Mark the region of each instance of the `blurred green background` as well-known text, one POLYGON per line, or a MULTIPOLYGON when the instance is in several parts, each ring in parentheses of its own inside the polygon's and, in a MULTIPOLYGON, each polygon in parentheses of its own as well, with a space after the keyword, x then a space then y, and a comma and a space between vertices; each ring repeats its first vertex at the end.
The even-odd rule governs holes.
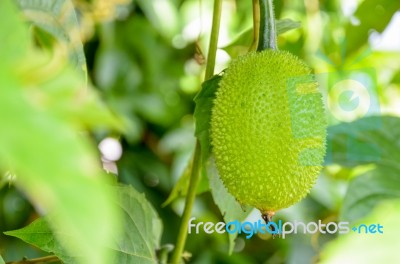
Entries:
MULTIPOLYGON (((193 113, 194 107, 193 98, 199 90, 203 77, 211 24, 213 0, 102 0, 84 1, 74 0, 80 22, 90 81, 97 87, 103 99, 123 121, 127 129, 123 135, 98 131, 94 136, 100 144, 104 167, 116 174, 119 181, 134 186, 139 192, 143 192, 159 214, 165 225, 161 244, 175 244, 185 198, 179 196, 168 205, 163 207, 175 184, 186 168, 195 146, 193 113), (111 137, 117 141, 103 140, 111 137), (122 157, 118 156, 122 146, 122 157)), ((400 116, 400 2, 396 0, 284 0, 275 2, 276 19, 289 19, 301 22, 301 27, 281 34, 278 40, 279 48, 293 53, 306 61, 322 79, 328 77, 327 84, 321 86, 328 99, 334 95, 328 90, 345 77, 359 81, 356 73, 365 72, 373 83, 370 96, 376 98, 378 103, 367 114, 361 110, 350 117, 332 108, 328 109, 331 126, 372 115, 379 116, 400 116)), ((375 160, 357 160, 353 165, 339 160, 334 155, 349 146, 338 137, 337 145, 327 155, 331 158, 310 195, 300 203, 279 213, 275 219, 313 221, 338 221, 344 219, 356 220, 364 216, 383 200, 400 197, 399 179, 384 182, 380 196, 368 201, 367 209, 349 213, 344 203, 349 184, 357 175, 376 174, 376 166, 389 169, 375 160), (393 186, 393 192, 387 192, 387 185, 393 186)), ((257 235, 248 241, 243 234, 238 237, 233 255, 228 255, 228 240, 226 235, 189 234, 186 248, 191 263, 310 263, 318 261, 320 251, 328 241, 334 239, 335 235, 298 235, 283 239, 257 235)), ((252 41, 250 34, 241 34, 252 27, 252 0, 224 0, 216 73, 227 67, 230 59, 246 52, 252 41)), ((36 218, 37 214, 21 192, 6 184, 0 190, 0 232, 23 227, 36 218)), ((398 164, 399 140, 398 134, 400 122, 382 118, 387 137, 384 142, 380 133, 371 133, 372 142, 380 147, 383 153, 378 159, 390 157, 394 164, 398 164)), ((0 234, 0 252, 6 261, 20 258, 24 256, 33 257, 46 254, 16 239, 0 234)), ((196 200, 193 216, 202 221, 224 221, 209 192, 202 192, 196 200)), ((380 183, 376 183, 355 188, 357 192, 367 191, 380 183)), ((390 167, 396 176, 400 169, 398 165, 390 167)), ((355 129, 353 135, 365 135, 364 131, 355 129)), ((366 154, 362 148, 359 155, 366 154)))

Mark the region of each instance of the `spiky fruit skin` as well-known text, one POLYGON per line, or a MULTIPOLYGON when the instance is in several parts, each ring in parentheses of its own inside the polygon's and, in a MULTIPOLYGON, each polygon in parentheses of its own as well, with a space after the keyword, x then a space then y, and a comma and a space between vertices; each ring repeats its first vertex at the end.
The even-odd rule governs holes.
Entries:
POLYGON ((263 212, 276 211, 290 206, 305 197, 314 184, 321 169, 325 153, 326 129, 327 125, 322 97, 318 89, 318 85, 313 78, 310 68, 295 56, 285 51, 266 50, 261 52, 252 52, 233 60, 221 79, 212 111, 211 122, 211 138, 216 165, 221 179, 229 192, 242 204, 254 206, 263 212))

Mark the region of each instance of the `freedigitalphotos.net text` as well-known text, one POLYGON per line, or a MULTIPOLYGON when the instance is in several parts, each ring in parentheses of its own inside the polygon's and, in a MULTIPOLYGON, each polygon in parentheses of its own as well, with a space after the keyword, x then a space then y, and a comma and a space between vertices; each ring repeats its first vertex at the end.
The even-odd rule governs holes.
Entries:
POLYGON ((362 224, 358 226, 353 226, 350 230, 350 222, 337 222, 322 223, 321 219, 316 222, 311 222, 305 223, 301 221, 287 222, 280 220, 276 222, 269 222, 267 225, 263 220, 259 220, 256 222, 240 222, 237 220, 226 223, 222 222, 215 223, 211 222, 199 222, 195 223, 196 218, 192 217, 189 221, 188 228, 188 234, 194 233, 198 234, 202 232, 209 234, 217 233, 222 234, 226 232, 230 234, 238 233, 239 234, 246 234, 246 238, 250 239, 253 235, 258 233, 263 234, 268 234, 279 235, 283 238, 290 234, 297 234, 301 233, 306 234, 314 234, 318 232, 322 234, 345 234, 351 231, 361 234, 383 234, 383 226, 379 224, 369 224, 371 225, 362 224))

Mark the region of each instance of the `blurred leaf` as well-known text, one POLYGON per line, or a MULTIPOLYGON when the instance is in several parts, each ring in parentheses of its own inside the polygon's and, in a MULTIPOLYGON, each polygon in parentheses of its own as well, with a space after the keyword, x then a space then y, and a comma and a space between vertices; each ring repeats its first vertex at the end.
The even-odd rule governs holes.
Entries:
POLYGON ((85 80, 59 57, 55 54, 52 61, 43 53, 25 48, 18 50, 6 48, 12 44, 26 41, 23 32, 24 23, 18 20, 20 15, 10 1, 1 1, 0 18, 7 17, 14 22, 13 27, 19 30, 9 31, 7 27, 0 27, 0 38, 11 40, 0 48, 2 57, 19 59, 19 64, 15 65, 9 60, 0 60, 0 104, 2 108, 0 112, 0 123, 5 126, 0 131, 0 160, 3 165, 17 175, 16 185, 24 192, 40 213, 54 212, 51 228, 62 227, 63 232, 78 238, 73 241, 60 239, 68 252, 77 252, 85 255, 85 260, 80 263, 109 263, 107 252, 101 250, 103 245, 118 228, 116 209, 112 202, 113 194, 106 185, 106 178, 99 166, 98 152, 88 139, 79 135, 81 126, 92 125, 109 125, 107 118, 111 115, 106 108, 96 107, 101 102, 85 84, 85 80), (20 54, 25 55, 22 63, 20 54), (103 124, 102 117, 107 119, 103 124), (101 207, 94 206, 101 203, 101 207))
MULTIPOLYGON (((107 241, 108 246, 114 251, 114 259, 107 263, 117 263, 121 264, 138 263, 157 263, 155 251, 159 248, 162 230, 162 223, 153 207, 146 199, 144 195, 139 193, 131 187, 122 185, 115 188, 118 194, 117 204, 123 210, 124 231, 121 237, 118 232, 114 233, 114 238, 107 241)), ((66 263, 76 263, 79 259, 79 254, 69 254, 55 237, 46 220, 41 218, 22 229, 6 232, 5 234, 19 238, 39 248, 44 251, 53 253, 66 263)), ((67 233, 61 228, 55 230, 56 237, 62 237, 73 241, 77 238, 67 233)))
POLYGON ((276 20, 276 30, 278 35, 282 34, 288 31, 302 27, 301 26, 301 22, 290 20, 292 19, 282 19, 280 20, 276 20))
POLYGON ((399 171, 386 169, 376 169, 363 175, 358 176, 352 180, 348 188, 341 211, 341 220, 352 222, 366 216, 370 213, 372 208, 386 200, 400 198, 400 182, 399 171))
MULTIPOLYGON (((136 142, 141 138, 143 131, 143 125, 141 120, 134 113, 135 106, 132 102, 132 98, 137 97, 134 93, 142 78, 139 66, 126 55, 123 50, 116 47, 104 44, 97 50, 94 72, 94 77, 96 82, 96 86, 100 88, 107 101, 109 106, 120 116, 124 126, 124 135, 129 142, 136 142)), ((112 24, 103 25, 103 30, 106 31, 112 24)), ((110 39, 109 34, 107 39, 110 39)))
MULTIPOLYGON (((232 58, 234 58, 248 51, 252 43, 253 39, 253 28, 249 28, 249 29, 240 34, 239 37, 230 44, 227 46, 223 48, 232 58)), ((301 27, 301 23, 290 19, 284 19, 280 20, 276 20, 276 30, 278 35, 282 34, 290 30, 299 28, 301 27)))
POLYGON ((5 263, 2 257, 1 256, 0 254, 0 264, 5 264, 5 263))
POLYGON ((171 37, 177 32, 178 28, 178 22, 177 18, 179 17, 176 6, 174 5, 174 1, 162 0, 153 1, 145 0, 136 0, 137 3, 143 11, 148 19, 152 24, 161 34, 171 37))
MULTIPOLYGON (((214 201, 220 210, 226 224, 231 221, 237 220, 241 223, 250 213, 253 208, 246 206, 245 208, 240 205, 237 201, 226 189, 222 181, 219 176, 213 159, 211 159, 207 171, 208 176, 212 195, 214 201)), ((233 234, 228 234, 229 238, 229 254, 232 254, 235 244, 235 240, 237 236, 237 232, 233 234)))
POLYGON ((187 112, 192 103, 184 97, 180 88, 179 80, 183 74, 185 58, 181 53, 171 47, 171 42, 164 39, 160 35, 142 15, 139 16, 133 16, 128 20, 101 27, 101 34, 102 43, 96 57, 95 66, 95 79, 102 89, 106 99, 114 109, 122 116, 129 130, 126 135, 132 143, 138 141, 142 136, 147 122, 165 128, 177 124, 187 112), (133 35, 125 32, 136 32, 133 35))
POLYGON ((383 234, 375 233, 377 234, 367 234, 350 231, 349 234, 339 236, 339 237, 327 245, 323 250, 321 254, 321 261, 317 263, 326 264, 349 263, 363 263, 367 264, 371 263, 400 263, 400 255, 398 251, 400 247, 400 230, 398 227, 398 222, 400 218, 400 201, 388 202, 378 207, 370 216, 359 221, 359 224, 364 224, 368 225, 373 224, 380 224, 383 228, 383 234))
POLYGON ((391 78, 393 79, 389 82, 392 83, 400 85, 400 71, 399 71, 391 78))
POLYGON ((27 69, 22 73, 23 77, 19 80, 23 87, 31 87, 23 91, 30 97, 33 104, 40 104, 43 110, 47 110, 59 119, 70 122, 80 128, 89 128, 104 127, 104 126, 118 130, 123 130, 122 122, 114 116, 100 99, 100 97, 96 90, 86 84, 86 81, 77 74, 77 71, 71 68, 62 57, 42 60, 45 58, 44 54, 36 55, 26 59, 25 66, 27 69), (37 61, 42 61, 41 65, 37 61))
POLYGON ((62 44, 66 45, 72 65, 82 72, 82 74, 86 74, 86 62, 80 35, 80 30, 76 14, 72 2, 69 0, 15 0, 15 1, 23 12, 24 15, 27 20, 37 27, 50 34, 62 44))
POLYGON ((175 184, 170 194, 167 199, 162 205, 162 207, 164 207, 172 203, 177 198, 186 196, 189 185, 190 177, 191 166, 188 166, 177 182, 175 184))
POLYGON ((0 122, 7 125, 7 129, 2 129, 0 133, 0 140, 2 147, 0 151, 0 159, 18 174, 17 182, 40 212, 57 211, 60 217, 55 220, 55 225, 63 226, 67 232, 76 233, 79 238, 70 245, 70 250, 84 251, 97 263, 104 263, 105 257, 102 253, 97 252, 102 242, 106 240, 113 229, 115 214, 113 207, 109 200, 112 195, 105 187, 97 159, 97 153, 85 138, 78 137, 75 127, 63 120, 57 119, 54 114, 37 109, 25 98, 18 81, 10 76, 0 75, 0 79, 7 89, 2 88, 0 94, 0 102, 3 110, 0 114, 0 122), (97 203, 102 204, 101 208, 95 207, 97 203))
POLYGON ((11 1, 12 0, 4 0, 0 2, 0 25, 13 25, 11 26, 2 26, 0 29, 0 52, 1 62, 5 64, 7 63, 15 65, 18 64, 19 59, 23 58, 26 54, 29 46, 30 45, 29 32, 23 23, 21 23, 20 18, 16 13, 17 11, 11 1), (6 12, 11 9, 13 11, 6 12))
POLYGON ((386 0, 364 0, 358 7, 354 15, 358 21, 357 25, 350 23, 347 26, 345 35, 347 44, 346 53, 351 54, 364 45, 368 42, 368 38, 371 31, 373 29, 380 33, 383 32, 386 27, 390 21, 395 12, 400 9, 400 1, 386 0))
POLYGON ((201 156, 203 167, 204 167, 211 152, 211 150, 210 127, 211 116, 214 98, 219 85, 219 81, 221 80, 222 76, 216 75, 210 79, 206 81, 202 84, 202 88, 198 94, 194 99, 196 106, 194 111, 195 123, 195 134, 199 141, 201 146, 201 156))

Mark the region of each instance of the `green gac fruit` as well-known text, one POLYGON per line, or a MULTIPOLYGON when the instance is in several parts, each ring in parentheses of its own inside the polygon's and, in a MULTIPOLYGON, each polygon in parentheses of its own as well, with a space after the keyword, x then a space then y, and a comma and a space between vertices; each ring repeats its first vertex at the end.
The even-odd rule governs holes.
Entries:
POLYGON ((270 216, 279 209, 286 208, 302 199, 312 188, 321 169, 325 154, 326 136, 326 120, 322 97, 309 67, 299 59, 286 51, 266 50, 261 52, 252 52, 233 60, 220 81, 220 86, 217 91, 211 118, 211 138, 216 165, 221 179, 228 190, 241 204, 254 206, 264 214, 270 216))

